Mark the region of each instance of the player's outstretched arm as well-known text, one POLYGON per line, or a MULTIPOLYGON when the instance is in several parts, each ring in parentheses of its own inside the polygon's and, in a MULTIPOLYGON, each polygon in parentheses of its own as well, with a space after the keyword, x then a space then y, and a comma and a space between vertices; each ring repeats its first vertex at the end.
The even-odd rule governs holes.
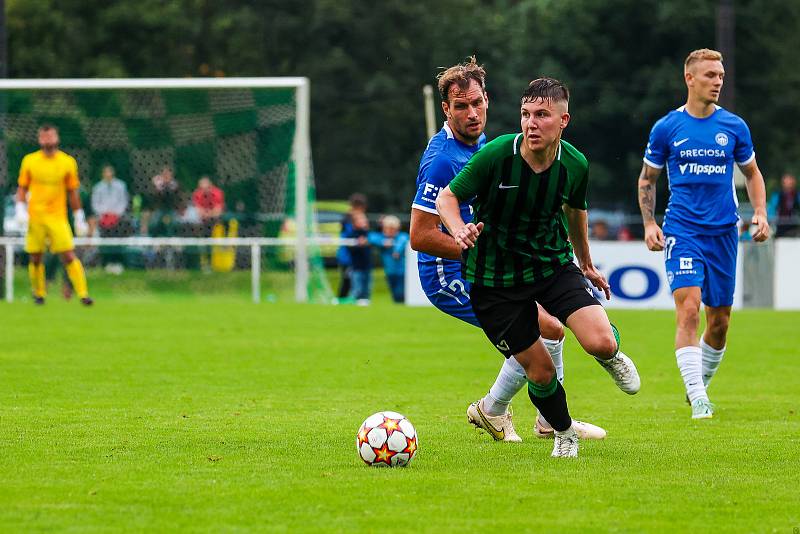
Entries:
POLYGON ((455 243, 454 239, 441 231, 439 227, 440 219, 437 214, 426 212, 412 207, 411 213, 410 232, 410 242, 412 249, 446 259, 459 260, 461 256, 461 248, 455 243))
POLYGON ((457 245, 463 250, 474 247, 476 241, 484 226, 481 221, 477 224, 469 223, 465 224, 460 214, 459 201, 455 194, 451 191, 450 186, 446 186, 439 194, 436 200, 436 208, 442 222, 453 237, 457 245))
POLYGON ((749 163, 740 167, 746 179, 746 188, 750 202, 754 209, 754 213, 751 222, 756 231, 752 234, 753 241, 762 242, 769 238, 770 234, 770 228, 768 222, 766 207, 766 193, 764 179, 758 167, 755 158, 749 163))
POLYGON ((649 250, 654 251, 658 251, 663 250, 665 243, 664 235, 662 230, 657 223, 655 219, 656 191, 656 182, 660 174, 661 170, 650 166, 644 163, 638 181, 638 197, 640 209, 643 218, 643 222, 645 233, 645 242, 649 250))
POLYGON ((610 300, 610 286, 602 274, 597 270, 593 264, 590 253, 588 239, 588 216, 586 210, 578 209, 565 204, 563 208, 567 218, 569 237, 573 247, 574 253, 583 274, 595 287, 604 292, 607 300, 610 300))

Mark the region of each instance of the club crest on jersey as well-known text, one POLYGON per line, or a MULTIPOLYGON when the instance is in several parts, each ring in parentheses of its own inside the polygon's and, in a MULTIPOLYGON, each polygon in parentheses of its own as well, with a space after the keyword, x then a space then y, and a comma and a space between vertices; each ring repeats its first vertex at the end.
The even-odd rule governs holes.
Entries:
POLYGON ((718 133, 717 133, 715 137, 715 141, 721 146, 726 146, 728 143, 728 136, 724 133, 720 132, 718 133))

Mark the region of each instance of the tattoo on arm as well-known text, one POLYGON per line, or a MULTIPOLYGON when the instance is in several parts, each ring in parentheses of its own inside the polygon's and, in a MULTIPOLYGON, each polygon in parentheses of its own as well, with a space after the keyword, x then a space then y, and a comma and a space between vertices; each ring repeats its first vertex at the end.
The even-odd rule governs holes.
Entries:
POLYGON ((661 171, 649 168, 647 165, 644 165, 640 174, 639 179, 638 197, 641 213, 645 224, 655 220, 656 190, 656 181, 661 171))
POLYGON ((655 202, 655 184, 649 183, 639 186, 639 204, 644 223, 647 223, 654 220, 655 202))

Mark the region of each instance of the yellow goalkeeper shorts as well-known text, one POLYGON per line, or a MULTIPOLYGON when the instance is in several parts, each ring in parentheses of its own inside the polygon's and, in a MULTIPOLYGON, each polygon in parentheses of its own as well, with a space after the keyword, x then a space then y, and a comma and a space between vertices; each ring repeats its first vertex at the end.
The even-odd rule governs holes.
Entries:
POLYGON ((74 250, 73 234, 67 219, 63 217, 44 217, 29 222, 25 243, 25 251, 33 254, 44 253, 48 247, 51 253, 60 253, 74 250))

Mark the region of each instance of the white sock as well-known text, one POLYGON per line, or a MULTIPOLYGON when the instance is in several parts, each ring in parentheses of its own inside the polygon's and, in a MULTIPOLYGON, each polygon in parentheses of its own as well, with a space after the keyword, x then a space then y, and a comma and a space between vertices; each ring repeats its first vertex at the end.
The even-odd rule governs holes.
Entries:
POLYGON ((698 399, 703 399, 708 400, 702 378, 702 352, 700 347, 694 346, 681 347, 675 351, 678 366, 686 388, 687 395, 689 399, 690 403, 698 399))
POLYGON ((510 403, 515 394, 527 385, 527 377, 524 369, 515 358, 512 356, 505 360, 496 379, 489 392, 483 399, 481 407, 486 414, 492 416, 496 416, 505 414, 510 403))
POLYGON ((706 343, 701 336, 700 342, 700 346, 702 350, 702 376, 704 384, 707 387, 715 374, 723 358, 726 348, 715 349, 706 343))
POLYGON ((563 384, 564 375, 563 356, 564 338, 557 340, 552 340, 541 338, 553 361, 555 367, 557 380, 563 384))
POLYGON ((545 430, 553 430, 553 428, 550 424, 538 410, 537 411, 537 419, 540 424, 543 428, 545 430))

